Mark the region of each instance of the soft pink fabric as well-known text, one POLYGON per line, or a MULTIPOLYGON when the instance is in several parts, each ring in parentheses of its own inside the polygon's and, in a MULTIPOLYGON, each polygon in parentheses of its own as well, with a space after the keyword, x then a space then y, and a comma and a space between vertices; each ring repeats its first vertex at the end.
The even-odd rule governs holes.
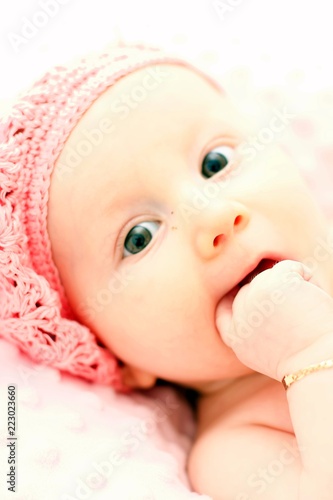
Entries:
POLYGON ((94 384, 60 372, 53 368, 35 364, 12 344, 0 339, 0 468, 1 472, 0 495, 1 500, 111 500, 210 500, 207 496, 198 495, 190 491, 185 469, 187 456, 194 432, 193 416, 183 399, 172 388, 158 387, 143 394, 123 395, 104 385, 94 384), (17 386, 16 494, 8 491, 5 476, 9 470, 7 441, 7 387, 10 383, 17 386))

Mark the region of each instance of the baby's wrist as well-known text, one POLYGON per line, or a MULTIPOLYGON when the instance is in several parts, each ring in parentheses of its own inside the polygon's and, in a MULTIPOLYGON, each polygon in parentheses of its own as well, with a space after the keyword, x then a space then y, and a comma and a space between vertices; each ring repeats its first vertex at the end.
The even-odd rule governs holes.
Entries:
MULTIPOLYGON (((281 360, 277 368, 277 377, 281 382, 284 377, 292 374, 296 374, 299 370, 303 370, 313 365, 318 364, 324 361, 332 359, 333 361, 333 327, 332 332, 321 337, 305 348, 284 360, 281 360)), ((312 376, 310 372, 308 376, 312 376)))

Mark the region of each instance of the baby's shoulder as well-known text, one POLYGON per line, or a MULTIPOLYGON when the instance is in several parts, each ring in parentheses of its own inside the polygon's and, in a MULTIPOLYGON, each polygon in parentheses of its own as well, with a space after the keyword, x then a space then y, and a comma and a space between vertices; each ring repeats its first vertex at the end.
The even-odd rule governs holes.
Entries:
MULTIPOLYGON (((228 498, 253 499, 253 493, 261 494, 268 486, 261 476, 275 457, 281 457, 288 465, 288 474, 284 474, 284 480, 275 482, 269 498, 274 500, 284 498, 286 492, 290 493, 289 498, 297 497, 298 480, 300 472, 300 461, 284 389, 280 383, 258 374, 234 382, 220 393, 199 399, 197 435, 188 460, 188 470, 192 485, 198 491, 211 495, 215 499, 228 498)), ((275 477, 271 476, 267 481, 274 481, 275 477)))

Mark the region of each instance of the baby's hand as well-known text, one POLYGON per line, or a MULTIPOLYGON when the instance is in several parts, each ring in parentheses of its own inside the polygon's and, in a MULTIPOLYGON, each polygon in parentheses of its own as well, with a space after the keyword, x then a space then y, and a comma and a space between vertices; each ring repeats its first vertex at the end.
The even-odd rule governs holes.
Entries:
MULTIPOLYGON (((284 368, 290 359, 327 336, 333 337, 333 298, 316 285, 310 270, 299 262, 286 260, 278 263, 272 269, 266 270, 258 275, 248 284, 242 287, 234 299, 232 306, 232 313, 230 314, 231 303, 227 304, 228 299, 222 299, 217 309, 216 324, 224 342, 233 349, 238 358, 247 366, 272 378, 279 380, 285 375, 284 368)), ((328 357, 332 357, 333 352, 327 353, 328 357)))

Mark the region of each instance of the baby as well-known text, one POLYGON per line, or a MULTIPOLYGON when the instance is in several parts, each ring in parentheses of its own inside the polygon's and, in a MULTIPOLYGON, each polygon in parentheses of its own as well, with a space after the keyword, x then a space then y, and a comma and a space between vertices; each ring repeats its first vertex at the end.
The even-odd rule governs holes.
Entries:
POLYGON ((159 378, 198 391, 197 435, 187 463, 193 490, 210 495, 215 500, 332 500, 333 481, 331 416, 332 412, 333 356, 333 243, 328 225, 294 165, 277 147, 271 145, 249 158, 246 142, 252 131, 216 82, 192 65, 154 50, 141 47, 118 47, 106 55, 78 62, 74 68, 59 68, 42 78, 4 126, 1 162, 1 290, 3 298, 1 335, 17 344, 35 359, 92 380, 108 383, 120 390, 151 388, 159 378))

